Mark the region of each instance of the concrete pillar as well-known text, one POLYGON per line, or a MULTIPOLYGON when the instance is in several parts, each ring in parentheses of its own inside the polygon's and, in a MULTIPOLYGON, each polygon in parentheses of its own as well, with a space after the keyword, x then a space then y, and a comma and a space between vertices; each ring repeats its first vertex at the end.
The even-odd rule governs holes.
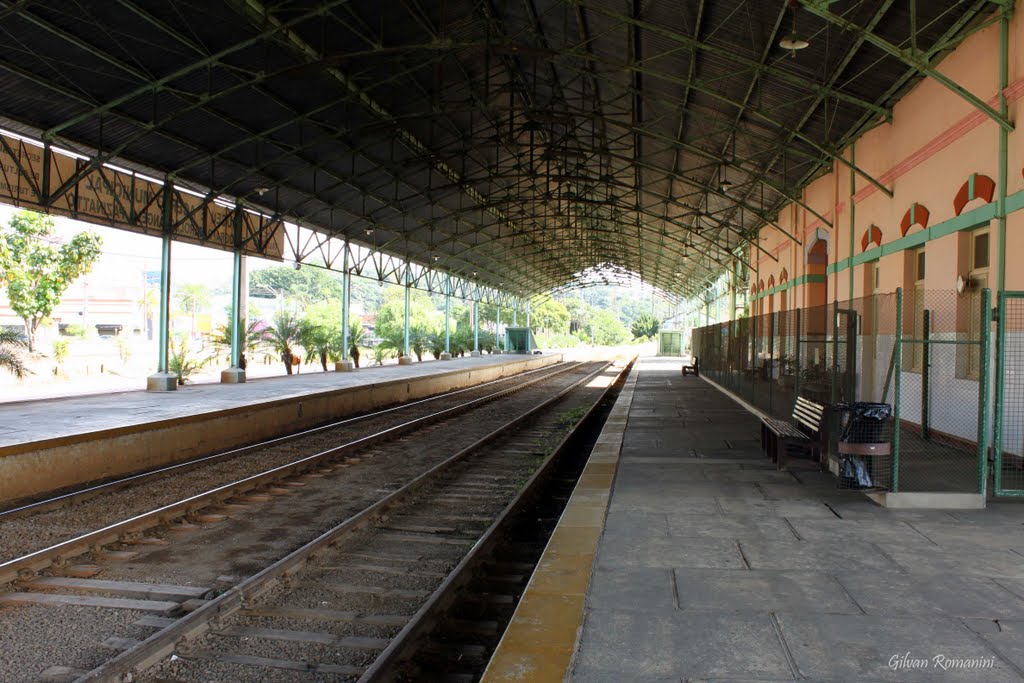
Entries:
POLYGON ((243 306, 242 302, 246 297, 243 291, 243 272, 245 264, 241 250, 236 248, 233 254, 232 283, 232 301, 231 318, 229 325, 231 343, 230 362, 230 367, 221 372, 221 383, 243 383, 247 380, 245 371, 241 366, 241 358, 244 348, 247 323, 243 315, 243 306))
POLYGON ((177 379, 175 374, 169 372, 168 361, 169 339, 170 289, 171 267, 171 235, 169 231, 165 231, 162 237, 161 262, 160 297, 159 321, 158 330, 158 365, 157 372, 147 378, 147 391, 172 391, 177 389, 177 379))
POLYGON ((479 334, 480 324, 479 317, 478 300, 474 300, 472 312, 474 333, 474 350, 472 351, 471 356, 476 357, 480 357, 479 338, 479 334))

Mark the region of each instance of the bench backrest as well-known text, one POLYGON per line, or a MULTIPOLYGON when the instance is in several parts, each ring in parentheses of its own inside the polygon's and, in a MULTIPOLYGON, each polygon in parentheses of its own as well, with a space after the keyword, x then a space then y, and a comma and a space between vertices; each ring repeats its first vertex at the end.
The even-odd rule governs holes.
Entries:
POLYGON ((818 432, 822 430, 825 417, 826 406, 798 396, 794 405, 792 414, 792 418, 801 425, 814 432, 818 432))

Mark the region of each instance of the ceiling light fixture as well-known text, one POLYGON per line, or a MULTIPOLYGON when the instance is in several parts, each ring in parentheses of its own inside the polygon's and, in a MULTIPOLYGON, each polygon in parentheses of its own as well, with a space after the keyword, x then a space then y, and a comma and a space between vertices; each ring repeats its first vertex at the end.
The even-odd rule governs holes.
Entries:
POLYGON ((796 22, 796 13, 798 5, 797 0, 790 0, 789 6, 792 14, 792 29, 790 34, 780 40, 779 45, 783 49, 791 51, 791 57, 795 59, 795 52, 809 47, 809 42, 799 37, 797 33, 796 22))

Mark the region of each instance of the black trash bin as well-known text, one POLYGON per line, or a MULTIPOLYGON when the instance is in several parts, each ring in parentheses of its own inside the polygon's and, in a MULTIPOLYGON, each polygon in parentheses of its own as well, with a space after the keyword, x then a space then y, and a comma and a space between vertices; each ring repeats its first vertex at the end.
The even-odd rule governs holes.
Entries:
POLYGON ((847 402, 834 405, 834 410, 839 422, 838 452, 839 456, 839 488, 864 489, 888 489, 891 483, 892 473, 892 444, 894 424, 892 406, 885 403, 863 402, 847 402))

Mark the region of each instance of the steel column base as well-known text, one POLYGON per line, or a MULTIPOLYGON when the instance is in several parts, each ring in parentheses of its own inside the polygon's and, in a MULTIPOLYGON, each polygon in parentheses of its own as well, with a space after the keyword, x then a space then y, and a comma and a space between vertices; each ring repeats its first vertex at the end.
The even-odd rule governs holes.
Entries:
POLYGON ((481 352, 479 351, 472 351, 470 354, 471 357, 479 357, 481 356, 481 352))
POLYGON ((237 366, 222 370, 220 382, 224 384, 238 384, 246 382, 246 372, 237 366))
POLYGON ((170 373, 156 373, 147 377, 147 391, 154 392, 162 392, 175 391, 177 388, 177 375, 170 373))
POLYGON ((445 361, 449 361, 452 360, 452 356, 450 353, 446 352, 442 352, 440 355, 439 360, 445 361))
POLYGON ((398 365, 413 365, 413 358, 410 356, 403 356, 398 359, 398 365))
POLYGON ((355 366, 354 361, 350 360, 343 360, 335 363, 335 371, 340 372, 351 372, 355 370, 355 366))

